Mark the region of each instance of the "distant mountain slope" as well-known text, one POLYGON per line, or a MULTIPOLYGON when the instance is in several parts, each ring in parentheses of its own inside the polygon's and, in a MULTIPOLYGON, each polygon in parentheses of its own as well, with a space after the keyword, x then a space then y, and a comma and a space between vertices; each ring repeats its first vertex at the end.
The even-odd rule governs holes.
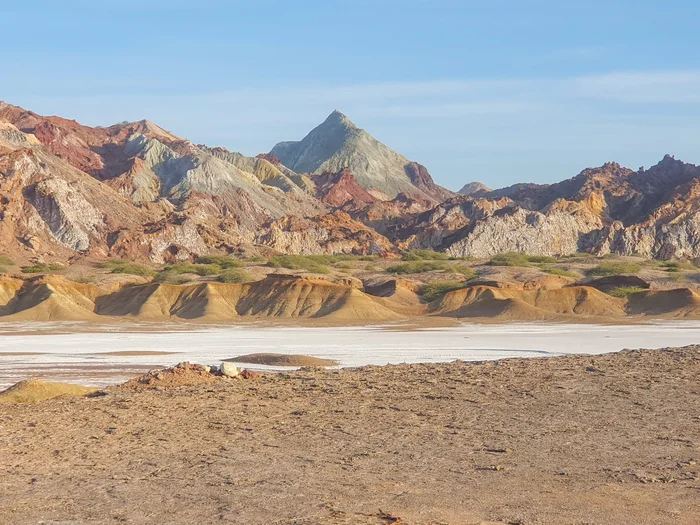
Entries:
POLYGON ((337 111, 300 142, 280 143, 269 153, 251 157, 222 148, 196 145, 147 120, 94 128, 60 117, 46 117, 0 101, 0 253, 10 253, 17 261, 66 261, 81 257, 95 258, 118 257, 159 263, 186 260, 211 252, 348 253, 393 256, 403 250, 430 248, 457 257, 489 257, 500 252, 516 251, 542 255, 560 255, 583 251, 599 255, 610 253, 668 259, 700 259, 700 168, 668 156, 651 168, 634 171, 612 162, 553 184, 523 183, 491 191, 480 183, 469 183, 457 195, 436 185, 426 168, 390 150, 337 111))
POLYGON ((477 181, 476 181, 465 184, 458 192, 459 194, 464 195, 474 195, 488 193, 492 191, 491 189, 482 183, 477 181))
POLYGON ((320 174, 327 172, 337 173, 344 168, 349 168, 359 184, 377 198, 383 200, 389 200, 401 193, 414 196, 423 196, 439 202, 452 193, 436 185, 425 168, 415 164, 377 140, 364 130, 354 125, 348 117, 338 111, 333 111, 324 122, 315 128, 302 141, 278 143, 270 153, 278 157, 283 164, 297 173, 307 173, 320 174))

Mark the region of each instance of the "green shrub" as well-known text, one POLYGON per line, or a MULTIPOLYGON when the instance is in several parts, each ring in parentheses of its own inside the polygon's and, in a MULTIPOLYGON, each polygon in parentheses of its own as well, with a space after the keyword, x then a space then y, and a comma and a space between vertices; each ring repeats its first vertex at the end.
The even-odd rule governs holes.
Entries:
POLYGON ((22 272, 27 274, 44 273, 49 273, 63 270, 64 268, 62 265, 54 264, 38 263, 31 266, 25 266, 21 267, 22 272))
POLYGON ((556 258, 550 256, 540 255, 529 255, 531 256, 526 256, 528 260, 528 262, 533 263, 539 264, 548 263, 553 263, 557 262, 556 258))
POLYGON ((245 283, 253 281, 252 276, 247 272, 241 269, 230 269, 222 272, 218 277, 218 281, 225 283, 245 283))
POLYGON ((352 267, 354 266, 346 262, 340 262, 334 264, 334 267, 340 269, 346 269, 346 270, 354 268, 352 267))
POLYGON ((461 265, 459 266, 455 266, 451 268, 454 272, 462 275, 469 280, 478 277, 478 275, 472 268, 468 266, 461 265))
POLYGON ((488 263, 489 265, 496 266, 509 266, 526 267, 530 266, 530 262, 528 258, 525 254, 513 252, 508 252, 495 255, 488 263))
POLYGON ((166 270, 162 270, 155 275, 154 281, 160 283, 177 284, 179 285, 186 284, 192 281, 194 279, 188 274, 180 274, 170 271, 166 270))
POLYGON ((450 266, 446 262, 440 261, 412 261, 390 266, 385 270, 390 273, 403 274, 414 274, 432 271, 450 269, 450 266))
POLYGON ((604 262, 593 268, 587 270, 586 273, 589 276, 610 276, 624 274, 636 274, 641 270, 641 266, 635 263, 619 262, 604 262))
POLYGON ((329 273, 327 266, 339 261, 340 257, 325 255, 282 255, 272 257, 267 266, 279 268, 280 267, 295 270, 302 270, 317 273, 325 274, 329 273))
POLYGON ((209 255, 207 256, 203 256, 195 259, 195 264, 200 265, 215 265, 224 270, 242 267, 243 263, 239 260, 235 259, 229 256, 215 255, 209 255))
POLYGON ((449 292, 461 289, 465 287, 467 283, 456 281, 439 281, 424 285, 421 290, 421 298, 427 302, 431 302, 441 297, 449 292))
POLYGON ((630 287, 619 287, 607 293, 613 297, 622 298, 626 298, 630 295, 634 293, 646 291, 644 288, 632 286, 630 287))
POLYGON ((201 276, 207 276, 218 275, 223 271, 222 267, 217 264, 202 264, 180 263, 176 263, 174 264, 168 265, 162 270, 175 274, 195 274, 201 276))
POLYGON ((548 274, 579 279, 581 275, 561 268, 553 267, 548 268, 543 268, 542 271, 548 274))
POLYGON ((438 260, 446 260, 449 258, 446 254, 434 251, 432 250, 422 249, 420 250, 414 250, 407 253, 402 257, 402 260, 407 261, 415 261, 438 260))
POLYGON ((0 266, 12 266, 15 264, 13 260, 6 255, 0 255, 0 266))
POLYGON ((116 274, 126 274, 147 277, 153 277, 157 273, 153 270, 145 266, 125 260, 119 259, 110 259, 98 265, 98 267, 111 270, 111 273, 116 274))
POLYGON ((695 270, 696 268, 692 263, 686 262, 663 262, 660 266, 670 273, 680 272, 683 270, 695 270))

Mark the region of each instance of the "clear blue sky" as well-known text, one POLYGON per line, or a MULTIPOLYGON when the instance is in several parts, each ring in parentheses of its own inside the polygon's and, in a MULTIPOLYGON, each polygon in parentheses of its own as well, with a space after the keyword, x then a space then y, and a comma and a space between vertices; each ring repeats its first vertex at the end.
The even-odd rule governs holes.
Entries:
POLYGON ((62 1, 4 2, 0 9, 4 48, 0 80, 0 98, 43 114, 60 114, 94 126, 147 118, 192 141, 224 146, 250 155, 269 150, 277 141, 299 139, 336 107, 395 150, 426 165, 439 183, 454 189, 473 179, 497 187, 520 181, 550 182, 573 176, 584 168, 614 160, 633 168, 655 164, 667 152, 689 162, 700 163, 700 5, 696 1, 590 0, 586 2, 507 0, 342 0, 120 1, 62 1))

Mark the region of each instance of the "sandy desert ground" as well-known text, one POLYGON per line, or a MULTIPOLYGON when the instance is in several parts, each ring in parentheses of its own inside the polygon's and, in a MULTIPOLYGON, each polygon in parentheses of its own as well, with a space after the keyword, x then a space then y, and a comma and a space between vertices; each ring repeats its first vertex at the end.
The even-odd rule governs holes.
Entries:
POLYGON ((173 387, 173 381, 111 389, 99 397, 52 400, 30 405, 4 405, 0 412, 0 523, 29 524, 199 523, 294 524, 616 524, 700 524, 700 346, 652 351, 630 351, 600 356, 571 356, 468 363, 403 365, 336 370, 310 369, 247 380, 211 378, 201 385, 173 387))

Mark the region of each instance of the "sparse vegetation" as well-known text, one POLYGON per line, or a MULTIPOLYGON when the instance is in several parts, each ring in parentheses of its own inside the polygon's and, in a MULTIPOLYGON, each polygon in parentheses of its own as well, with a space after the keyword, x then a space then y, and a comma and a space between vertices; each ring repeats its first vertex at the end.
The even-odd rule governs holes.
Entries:
POLYGON ((326 274, 330 272, 327 266, 339 261, 340 257, 325 255, 282 255, 272 257, 266 266, 277 268, 281 267, 293 270, 303 270, 308 272, 326 274))
POLYGON ((536 255, 527 255, 522 253, 512 252, 508 252, 504 253, 498 254, 491 258, 488 264, 494 266, 503 266, 528 267, 532 264, 552 263, 557 262, 555 258, 550 256, 536 255))
POLYGON ((240 269, 230 269, 224 271, 218 276, 218 280, 223 283, 238 283, 240 284, 250 282, 254 280, 250 274, 244 270, 240 269))
POLYGON ((461 289, 466 286, 466 282, 454 281, 439 281, 424 285, 421 290, 421 298, 427 302, 431 302, 441 297, 449 292, 461 289))
POLYGON ((120 259, 110 259, 98 265, 101 268, 110 269, 112 274, 126 274, 147 277, 152 277, 155 275, 155 271, 143 265, 120 259))
POLYGON ((576 279, 582 278, 580 274, 556 267, 548 267, 541 270, 547 274, 573 278, 576 279))
POLYGON ((176 284, 180 285, 189 283, 193 281, 193 277, 189 274, 178 274, 174 272, 166 270, 164 270, 157 273, 154 279, 155 282, 161 283, 176 284))
POLYGON ((531 265, 526 255, 519 253, 509 252, 505 253, 498 254, 491 258, 488 264, 494 266, 513 266, 526 267, 531 265))
POLYGON ((451 267, 451 270, 456 273, 458 273, 462 275, 468 280, 478 277, 478 275, 472 268, 468 266, 461 265, 457 266, 451 267))
POLYGON ((64 269, 63 265, 55 264, 38 263, 30 266, 25 266, 21 267, 22 272, 26 274, 46 273, 50 273, 60 271, 64 269))
POLYGON ((229 256, 217 255, 211 255, 199 257, 195 259, 195 264, 200 265, 205 265, 209 266, 213 265, 217 266, 223 270, 226 270, 235 268, 239 268, 244 264, 239 260, 233 258, 229 256))
POLYGON ((686 280, 687 280, 687 274, 683 273, 671 273, 668 275, 668 279, 674 282, 682 282, 686 280))
POLYGON ((190 274, 195 274, 201 276, 208 276, 219 275, 223 271, 222 267, 217 264, 202 264, 180 263, 166 265, 162 271, 168 272, 175 275, 190 274))
POLYGON ((673 273, 681 272, 683 270, 695 270, 696 268, 692 263, 686 262, 662 262, 661 266, 666 272, 673 273))
POLYGON ((636 274, 641 270, 641 266, 636 263, 630 263, 620 261, 622 262, 604 262, 595 267, 586 271, 587 276, 611 276, 625 274, 636 274))
POLYGON ((12 266, 15 264, 13 260, 11 258, 6 255, 0 255, 0 266, 12 266))
POLYGON ((412 261, 390 266, 385 270, 390 273, 401 274, 416 274, 425 272, 450 269, 450 267, 446 262, 440 261, 412 261))
POLYGON ((414 250, 407 253, 403 255, 402 260, 405 261, 417 261, 440 260, 440 261, 447 260, 449 258, 446 254, 434 251, 432 250, 423 249, 419 250, 414 250))
POLYGON ((613 297, 622 298, 626 298, 630 295, 634 293, 646 291, 644 288, 632 286, 630 287, 619 287, 607 293, 613 297))

